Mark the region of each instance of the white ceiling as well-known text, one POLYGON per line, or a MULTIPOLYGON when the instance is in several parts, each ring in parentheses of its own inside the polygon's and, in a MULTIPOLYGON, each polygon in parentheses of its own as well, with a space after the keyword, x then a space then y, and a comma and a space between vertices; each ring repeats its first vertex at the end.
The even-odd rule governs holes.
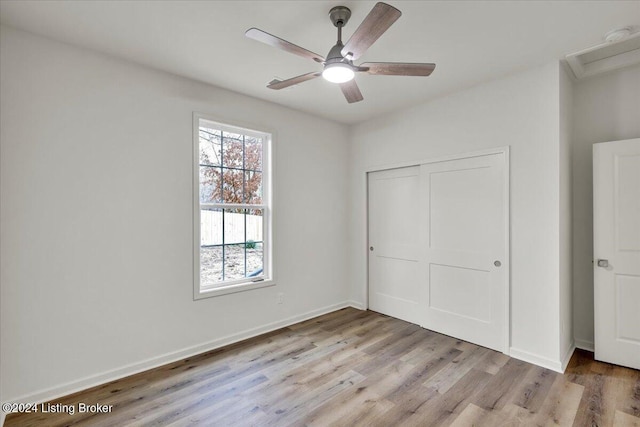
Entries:
POLYGON ((352 10, 352 17, 344 31, 344 41, 350 36, 374 5, 374 1, 0 1, 0 22, 54 39, 89 48, 180 75, 345 123, 355 123, 518 71, 545 63, 602 42, 604 33, 615 28, 640 24, 640 1, 387 1, 404 14, 370 49, 358 62, 375 61, 434 62, 438 65, 431 77, 406 77, 358 75, 357 81, 364 96, 364 102, 348 105, 338 87, 319 78, 287 90, 273 91, 264 86, 275 77, 287 78, 322 68, 318 64, 246 38, 243 33, 250 27, 256 27, 297 44, 324 56, 335 42, 337 32, 328 19, 329 8, 344 4, 352 10))

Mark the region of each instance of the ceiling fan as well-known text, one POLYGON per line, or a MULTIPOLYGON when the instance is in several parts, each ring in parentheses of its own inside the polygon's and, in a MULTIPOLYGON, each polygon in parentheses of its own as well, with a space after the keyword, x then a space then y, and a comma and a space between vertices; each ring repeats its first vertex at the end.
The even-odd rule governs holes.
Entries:
POLYGON ((373 75, 420 76, 429 76, 435 68, 435 64, 429 63, 368 62, 357 66, 352 63, 363 55, 366 51, 402 14, 399 10, 385 3, 379 2, 373 8, 347 42, 343 45, 342 38, 342 29, 347 23, 351 15, 350 9, 344 6, 337 6, 332 8, 329 13, 330 20, 337 29, 338 33, 338 39, 325 58, 315 53, 256 28, 251 28, 244 34, 250 38, 305 58, 311 59, 318 63, 322 63, 324 67, 321 72, 312 72, 304 74, 285 80, 274 80, 269 83, 268 88, 277 90, 292 86, 321 76, 330 82, 338 83, 345 97, 349 103, 362 101, 363 97, 354 79, 355 73, 362 72, 373 75))

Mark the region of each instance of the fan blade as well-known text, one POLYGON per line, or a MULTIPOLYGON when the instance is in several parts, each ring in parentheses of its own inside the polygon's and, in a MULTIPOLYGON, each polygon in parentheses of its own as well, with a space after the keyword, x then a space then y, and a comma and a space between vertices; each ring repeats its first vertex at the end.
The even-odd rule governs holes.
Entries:
POLYGON ((275 80, 273 81, 266 87, 277 90, 289 87, 312 79, 317 77, 322 74, 318 72, 312 72, 301 75, 285 80, 281 81, 275 80))
POLYGON ((345 83, 339 85, 345 97, 349 103, 353 103, 358 102, 363 100, 363 97, 358 86, 357 85, 355 79, 353 79, 345 83))
POLYGON ((341 54, 348 59, 353 60, 358 58, 401 16, 401 12, 397 9, 385 3, 379 2, 374 7, 353 34, 341 51, 341 54))
POLYGON ((302 57, 311 59, 319 63, 323 63, 325 59, 322 56, 296 45, 285 40, 272 35, 256 28, 251 28, 244 33, 247 37, 291 53, 298 55, 302 57))
POLYGON ((432 73, 436 66, 434 63, 399 63, 377 62, 375 63, 367 63, 361 64, 359 68, 364 69, 368 68, 368 70, 361 70, 373 75, 386 75, 409 76, 428 76, 432 73))

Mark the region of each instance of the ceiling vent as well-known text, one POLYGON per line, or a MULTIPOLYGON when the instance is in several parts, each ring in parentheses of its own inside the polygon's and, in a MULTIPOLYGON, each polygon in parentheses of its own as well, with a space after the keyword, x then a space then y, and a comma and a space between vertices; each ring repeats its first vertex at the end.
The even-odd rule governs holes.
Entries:
POLYGON ((606 42, 566 56, 566 59, 573 72, 578 79, 633 65, 640 63, 640 32, 629 27, 611 31, 605 35, 606 42))

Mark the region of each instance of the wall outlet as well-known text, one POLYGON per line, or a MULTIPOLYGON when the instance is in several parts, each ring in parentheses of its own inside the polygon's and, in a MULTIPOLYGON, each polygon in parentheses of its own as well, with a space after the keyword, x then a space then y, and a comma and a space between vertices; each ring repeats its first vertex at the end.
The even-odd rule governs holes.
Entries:
POLYGON ((282 304, 283 303, 284 295, 283 293, 278 293, 277 298, 277 302, 278 304, 282 304))

